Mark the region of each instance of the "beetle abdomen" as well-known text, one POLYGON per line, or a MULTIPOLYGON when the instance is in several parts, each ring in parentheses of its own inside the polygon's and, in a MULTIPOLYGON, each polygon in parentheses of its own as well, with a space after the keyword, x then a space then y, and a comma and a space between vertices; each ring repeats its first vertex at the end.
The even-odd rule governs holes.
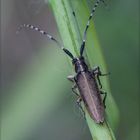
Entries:
POLYGON ((86 72, 82 72, 77 75, 77 85, 81 96, 91 117, 95 120, 96 123, 100 123, 104 122, 104 107, 101 97, 100 92, 98 88, 98 85, 97 85, 95 77, 93 77, 93 75, 88 71, 86 72))

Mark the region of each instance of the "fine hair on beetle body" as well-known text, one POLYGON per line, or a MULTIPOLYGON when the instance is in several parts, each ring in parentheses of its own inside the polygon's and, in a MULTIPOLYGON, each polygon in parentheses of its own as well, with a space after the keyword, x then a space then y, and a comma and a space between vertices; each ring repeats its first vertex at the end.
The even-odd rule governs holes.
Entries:
MULTIPOLYGON (((52 36, 45 31, 39 28, 29 24, 26 24, 20 25, 17 32, 18 32, 23 28, 29 28, 29 29, 37 31, 44 35, 52 41, 56 43, 58 47, 64 51, 64 53, 70 57, 74 66, 76 74, 68 76, 68 79, 74 83, 73 87, 72 88, 73 92, 78 96, 77 103, 80 108, 84 114, 84 111, 81 105, 81 101, 83 101, 85 106, 91 117, 96 123, 103 123, 105 118, 104 119, 105 110, 105 106, 106 92, 102 91, 102 85, 99 77, 107 75, 108 74, 102 74, 99 67, 98 66, 96 67, 92 70, 89 69, 88 66, 85 61, 83 54, 85 47, 87 32, 90 25, 90 22, 99 3, 102 2, 104 3, 104 0, 97 0, 92 9, 89 17, 84 31, 83 36, 82 42, 80 48, 80 56, 78 57, 74 57, 72 53, 62 45, 52 36), (102 100, 101 95, 102 94, 104 94, 104 98, 102 100), (76 91, 77 88, 79 92, 79 95, 76 91)), ((73 16, 75 16, 75 13, 72 11, 73 16)))

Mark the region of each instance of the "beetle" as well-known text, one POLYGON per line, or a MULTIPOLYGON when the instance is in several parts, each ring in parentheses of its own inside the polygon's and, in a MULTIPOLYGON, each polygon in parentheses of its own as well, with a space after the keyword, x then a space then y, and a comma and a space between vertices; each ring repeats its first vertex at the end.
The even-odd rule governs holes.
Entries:
MULTIPOLYGON (((18 28, 18 32, 23 28, 28 28, 39 32, 42 34, 47 36, 50 40, 54 41, 57 45, 59 47, 70 57, 74 66, 76 75, 72 75, 68 76, 68 79, 73 82, 74 82, 74 84, 72 88, 73 92, 78 96, 77 103, 82 110, 84 113, 84 111, 81 105, 81 101, 83 101, 92 119, 97 123, 103 123, 105 118, 104 119, 105 107, 105 100, 107 95, 106 92, 102 91, 101 92, 102 85, 100 81, 100 76, 104 76, 108 74, 102 74, 99 67, 96 67, 92 70, 91 71, 85 61, 83 54, 85 46, 86 41, 86 37, 87 31, 89 27, 90 23, 90 21, 92 18, 96 8, 98 5, 100 1, 105 2, 102 0, 97 0, 90 14, 85 30, 84 29, 83 40, 80 49, 80 56, 78 57, 74 57, 72 53, 67 49, 62 46, 55 38, 43 30, 42 30, 39 28, 29 24, 24 24, 19 26, 21 27, 18 28), (101 97, 101 93, 105 95, 103 99, 103 101, 101 97), (77 87, 80 94, 78 94, 75 90, 77 87)), ((73 11, 73 15, 75 16, 75 14, 73 11)))

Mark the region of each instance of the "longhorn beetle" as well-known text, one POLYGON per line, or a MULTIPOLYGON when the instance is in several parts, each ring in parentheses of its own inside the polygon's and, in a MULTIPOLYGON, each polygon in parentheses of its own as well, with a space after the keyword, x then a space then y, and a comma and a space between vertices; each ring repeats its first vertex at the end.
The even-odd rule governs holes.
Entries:
MULTIPOLYGON (((106 94, 107 96, 106 92, 101 91, 102 86, 100 81, 99 76, 104 76, 108 74, 102 74, 99 67, 94 68, 93 70, 89 70, 88 66, 87 65, 83 56, 84 49, 85 47, 87 31, 89 27, 90 23, 97 6, 98 6, 99 2, 105 2, 102 0, 97 0, 91 12, 86 25, 83 36, 83 40, 81 44, 80 51, 80 56, 78 57, 74 57, 72 53, 61 45, 56 39, 46 32, 42 30, 41 29, 29 24, 24 24, 19 26, 18 31, 22 29, 23 28, 28 28, 39 32, 42 34, 47 36, 47 38, 48 38, 57 44, 57 46, 61 49, 70 57, 75 68, 75 71, 76 75, 72 76, 68 76, 68 79, 73 82, 74 82, 74 86, 72 88, 73 92, 78 96, 78 98, 77 102, 80 108, 83 110, 81 106, 81 101, 83 101, 92 119, 97 123, 103 123, 104 121, 105 104, 106 94), (75 90, 77 87, 78 89, 80 94, 77 94, 75 90), (105 94, 104 98, 102 101, 101 94, 105 94)), ((73 14, 75 17, 74 11, 73 14)))

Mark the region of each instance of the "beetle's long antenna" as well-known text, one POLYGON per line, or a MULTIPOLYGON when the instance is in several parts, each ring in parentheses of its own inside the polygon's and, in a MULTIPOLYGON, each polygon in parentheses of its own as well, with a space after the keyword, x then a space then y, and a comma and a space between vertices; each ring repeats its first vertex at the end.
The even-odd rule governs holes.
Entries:
POLYGON ((90 23, 90 21, 92 18, 96 9, 96 8, 100 2, 106 3, 103 1, 105 0, 97 0, 93 7, 93 8, 88 19, 88 20, 85 30, 84 29, 83 39, 80 50, 80 54, 82 57, 85 46, 86 39, 87 31, 89 27, 90 23))
POLYGON ((29 24, 22 24, 24 25, 20 25, 18 28, 18 29, 16 33, 19 33, 21 29, 26 28, 28 28, 32 30, 37 31, 42 34, 48 36, 46 37, 56 43, 58 47, 62 49, 71 59, 74 59, 74 57, 71 52, 64 48, 65 47, 58 42, 60 41, 58 41, 52 36, 43 30, 39 28, 29 24))

